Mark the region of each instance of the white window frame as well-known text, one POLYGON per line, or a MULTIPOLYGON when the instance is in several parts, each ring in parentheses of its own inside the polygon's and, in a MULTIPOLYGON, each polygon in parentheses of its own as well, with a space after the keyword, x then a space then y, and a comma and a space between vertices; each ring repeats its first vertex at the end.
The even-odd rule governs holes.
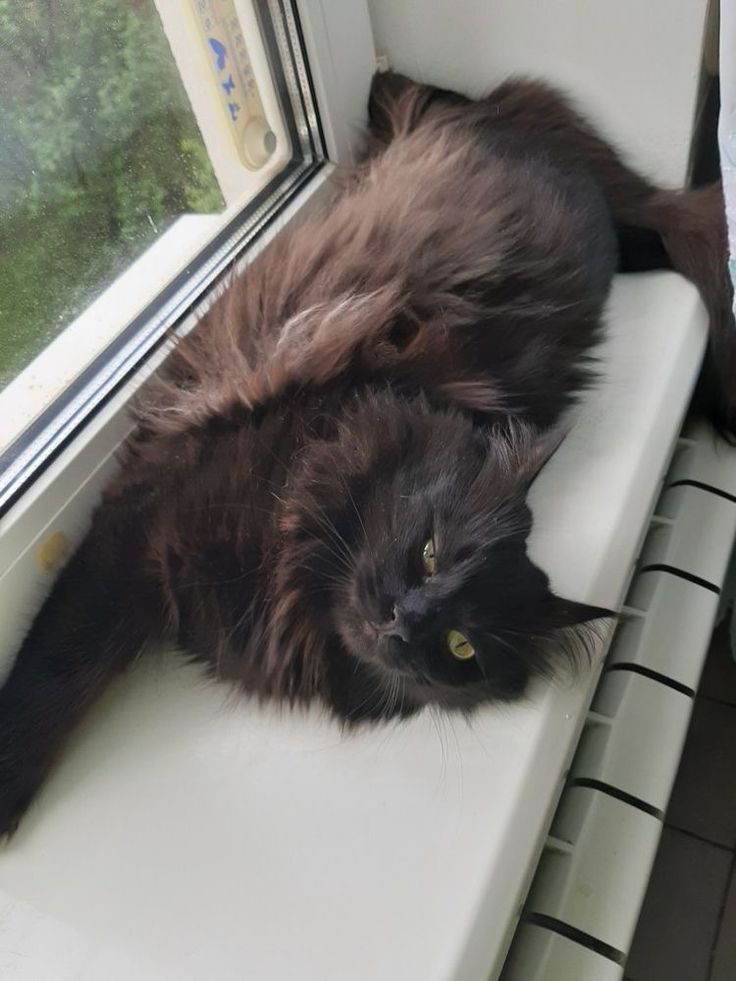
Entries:
MULTIPOLYGON (((57 456, 0 518, 0 681, 7 672, 31 618, 49 590, 63 560, 79 544, 103 488, 115 470, 116 452, 132 428, 127 405, 143 382, 166 355, 160 348, 104 405, 100 406, 57 456)), ((239 256, 238 262, 246 264, 300 213, 330 192, 328 178, 335 165, 352 162, 365 121, 368 91, 376 63, 367 0, 296 0, 304 46, 318 109, 328 162, 299 192, 275 223, 239 256)), ((207 306, 203 302, 196 311, 178 324, 180 332, 190 330, 207 306)))
MULTIPOLYGON (((247 57, 259 83, 258 93, 268 124, 276 136, 275 152, 256 169, 245 168, 235 145, 234 134, 212 81, 210 52, 203 47, 192 0, 150 0, 160 20, 223 199, 223 209, 213 213, 183 213, 161 235, 150 220, 156 239, 104 288, 102 292, 63 328, 0 392, 0 466, 8 448, 21 439, 27 448, 25 454, 17 454, 8 474, 0 476, 0 511, 10 483, 16 485, 43 456, 44 442, 56 426, 63 430, 74 415, 86 415, 85 395, 100 398, 109 371, 117 375, 115 360, 126 361, 124 335, 140 334, 134 325, 145 324, 148 335, 156 335, 156 321, 171 315, 182 290, 171 289, 172 304, 158 301, 170 284, 180 283, 194 260, 207 275, 212 242, 219 241, 224 228, 234 227, 238 234, 249 224, 243 213, 268 215, 278 199, 289 196, 290 187, 323 157, 318 123, 292 120, 292 86, 279 86, 269 69, 267 38, 259 33, 257 8, 269 8, 273 0, 229 0, 248 40, 247 57), (161 305, 160 316, 150 316, 151 302, 161 305), (254 204, 268 196, 262 209, 254 204), (317 154, 309 152, 318 138, 317 154), (88 385, 80 382, 83 374, 89 378, 88 385)), ((200 269, 188 278, 184 290, 196 294, 201 293, 200 269)))

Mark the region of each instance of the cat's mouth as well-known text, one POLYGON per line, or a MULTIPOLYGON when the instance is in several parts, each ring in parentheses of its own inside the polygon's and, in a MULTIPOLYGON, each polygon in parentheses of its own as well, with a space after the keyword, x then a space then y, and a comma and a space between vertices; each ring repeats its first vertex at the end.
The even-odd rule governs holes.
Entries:
POLYGON ((394 636, 378 635, 375 641, 374 649, 382 665, 388 670, 405 677, 410 677, 417 680, 427 680, 420 666, 416 663, 417 659, 416 653, 410 645, 394 636))
POLYGON ((421 659, 413 646, 394 634, 389 633, 385 627, 378 626, 369 619, 360 615, 357 611, 352 611, 352 616, 343 618, 338 625, 338 631, 343 642, 351 654, 359 660, 394 677, 420 684, 431 683, 430 679, 421 668, 421 659))
POLYGON ((400 664, 397 664, 398 647, 396 645, 401 642, 386 635, 384 631, 369 618, 353 608, 342 613, 338 618, 337 627, 339 635, 350 653, 360 660, 374 666, 379 665, 384 669, 403 671, 400 664))

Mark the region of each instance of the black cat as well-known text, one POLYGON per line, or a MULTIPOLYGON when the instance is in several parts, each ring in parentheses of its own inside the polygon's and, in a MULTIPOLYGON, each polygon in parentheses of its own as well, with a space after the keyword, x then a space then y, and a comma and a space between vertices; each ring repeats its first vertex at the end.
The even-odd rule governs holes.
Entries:
POLYGON ((721 379, 720 423, 734 429, 733 334, 720 189, 662 192, 632 173, 556 93, 536 82, 509 82, 478 103, 389 73, 375 78, 370 106, 371 130, 366 161, 350 173, 327 213, 281 236, 242 276, 172 356, 138 402, 139 424, 84 543, 65 569, 27 636, 0 697, 0 831, 12 832, 69 732, 111 678, 151 642, 174 644, 207 661, 216 676, 238 680, 247 691, 292 703, 319 698, 345 723, 409 714, 430 703, 457 710, 521 695, 531 674, 553 670, 569 649, 569 627, 608 612, 555 597, 525 552, 531 517, 524 500, 530 482, 559 441, 558 418, 594 378, 592 352, 601 334, 601 313, 617 263, 618 242, 639 231, 655 236, 671 264, 698 284, 711 314, 713 354, 721 379))

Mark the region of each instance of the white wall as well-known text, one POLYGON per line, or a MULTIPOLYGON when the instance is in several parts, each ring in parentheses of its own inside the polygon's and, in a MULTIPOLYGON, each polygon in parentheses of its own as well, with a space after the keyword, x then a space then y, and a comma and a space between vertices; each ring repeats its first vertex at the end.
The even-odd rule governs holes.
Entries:
POLYGON ((686 177, 690 139, 696 106, 707 0, 369 0, 377 52, 388 56, 391 66, 412 76, 478 95, 512 73, 534 74, 564 86, 635 164, 662 183, 681 184, 686 177))

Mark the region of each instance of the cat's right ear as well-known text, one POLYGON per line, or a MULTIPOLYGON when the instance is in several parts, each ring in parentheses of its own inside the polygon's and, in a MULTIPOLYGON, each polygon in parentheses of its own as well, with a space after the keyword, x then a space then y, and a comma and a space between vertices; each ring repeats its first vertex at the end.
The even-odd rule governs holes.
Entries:
POLYGON ((530 427, 524 427, 528 430, 520 439, 521 445, 519 455, 520 466, 519 471, 520 480, 527 492, 543 468, 557 451, 567 435, 567 431, 560 429, 554 429, 541 432, 530 427))

